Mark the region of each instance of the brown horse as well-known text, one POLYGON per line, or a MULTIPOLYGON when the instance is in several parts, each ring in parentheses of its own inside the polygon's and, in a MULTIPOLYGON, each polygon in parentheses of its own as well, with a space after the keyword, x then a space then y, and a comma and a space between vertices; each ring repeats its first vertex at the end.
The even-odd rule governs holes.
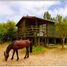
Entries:
POLYGON ((16 52, 17 58, 17 62, 19 60, 18 51, 18 49, 26 48, 26 53, 24 59, 29 57, 29 52, 28 48, 30 47, 30 52, 32 52, 32 44, 30 40, 16 40, 14 41, 9 45, 4 53, 5 59, 6 62, 7 60, 8 59, 10 50, 13 49, 13 54, 11 60, 13 60, 14 56, 15 51, 16 52))

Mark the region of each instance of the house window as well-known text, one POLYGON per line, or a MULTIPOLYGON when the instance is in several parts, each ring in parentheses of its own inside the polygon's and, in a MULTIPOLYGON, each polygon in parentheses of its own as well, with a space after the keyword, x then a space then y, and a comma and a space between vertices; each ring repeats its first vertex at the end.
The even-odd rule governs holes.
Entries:
POLYGON ((44 25, 40 25, 39 28, 39 34, 38 32, 37 36, 44 36, 44 33, 46 36, 46 24, 42 24, 44 25))

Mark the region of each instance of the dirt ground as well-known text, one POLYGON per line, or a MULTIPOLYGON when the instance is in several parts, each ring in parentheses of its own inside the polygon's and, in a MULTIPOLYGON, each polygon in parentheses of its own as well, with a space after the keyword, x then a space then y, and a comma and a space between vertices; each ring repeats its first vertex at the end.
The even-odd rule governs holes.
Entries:
POLYGON ((14 60, 10 60, 12 52, 11 50, 10 55, 10 56, 7 62, 4 61, 4 55, 3 54, 6 48, 5 46, 0 46, 0 66, 15 66, 19 65, 32 66, 30 65, 37 66, 44 66, 42 65, 49 66, 58 66, 56 65, 61 66, 66 66, 67 64, 67 47, 64 48, 66 49, 61 49, 61 47, 59 48, 53 48, 46 51, 42 54, 35 55, 31 54, 30 53, 30 57, 27 59, 23 59, 23 58, 25 54, 21 54, 21 50, 19 50, 19 59, 20 57, 19 61, 16 61, 16 56, 15 54, 14 60))

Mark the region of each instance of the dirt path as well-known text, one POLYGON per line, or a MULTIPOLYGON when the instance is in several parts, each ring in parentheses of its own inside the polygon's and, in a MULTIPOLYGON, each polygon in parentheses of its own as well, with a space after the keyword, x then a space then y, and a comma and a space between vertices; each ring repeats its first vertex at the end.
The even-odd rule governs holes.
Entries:
MULTIPOLYGON (((32 66, 37 65, 39 66, 44 65, 50 66, 57 65, 55 66, 60 65, 67 65, 67 48, 63 50, 59 48, 55 49, 57 48, 53 49, 55 48, 51 49, 49 49, 49 50, 42 54, 37 55, 33 55, 31 54, 29 58, 24 60, 24 58, 23 60, 24 54, 21 54, 19 50, 19 57, 20 57, 19 61, 16 61, 16 54, 13 61, 11 59, 10 61, 11 55, 6 63, 4 60, 4 58, 3 53, 5 49, 4 48, 6 47, 2 47, 0 46, 1 47, 0 50, 0 65, 34 65, 32 66)), ((12 51, 9 53, 12 54, 12 51)))

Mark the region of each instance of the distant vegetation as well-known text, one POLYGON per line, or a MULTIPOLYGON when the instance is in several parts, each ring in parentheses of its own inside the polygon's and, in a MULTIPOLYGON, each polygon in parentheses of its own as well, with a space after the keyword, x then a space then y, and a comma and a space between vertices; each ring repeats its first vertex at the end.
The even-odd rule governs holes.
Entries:
POLYGON ((62 46, 63 49, 64 47, 65 38, 67 38, 67 16, 63 18, 61 15, 57 15, 56 17, 51 17, 51 16, 48 11, 46 13, 45 11, 43 18, 46 19, 50 20, 55 22, 56 32, 58 35, 56 36, 60 36, 63 43, 62 46))
MULTIPOLYGON (((11 41, 16 38, 17 33, 16 22, 12 21, 8 21, 5 23, 0 23, 0 43, 8 41, 11 41)), ((67 39, 67 17, 62 18, 62 16, 60 15, 55 16, 57 17, 51 17, 51 13, 50 15, 48 11, 46 12, 44 12, 43 18, 49 20, 56 22, 55 23, 56 31, 61 38, 62 38, 63 44, 64 44, 65 39, 66 37, 67 39)), ((63 45, 62 44, 62 48, 65 46, 63 45)))
POLYGON ((8 41, 12 41, 15 37, 15 36, 17 33, 16 23, 12 21, 8 21, 5 23, 0 23, 0 43, 8 41))

